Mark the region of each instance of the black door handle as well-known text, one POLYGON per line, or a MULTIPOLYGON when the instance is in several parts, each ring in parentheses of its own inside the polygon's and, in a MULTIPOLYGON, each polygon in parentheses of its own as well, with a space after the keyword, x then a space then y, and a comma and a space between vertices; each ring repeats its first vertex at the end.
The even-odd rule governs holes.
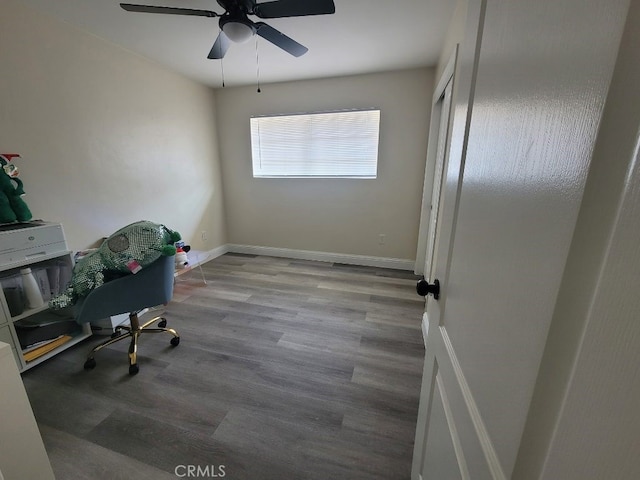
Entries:
POLYGON ((429 294, 433 295, 434 299, 438 300, 440 292, 440 283, 438 279, 435 279, 433 284, 429 284, 428 281, 423 278, 417 282, 416 289, 417 293, 421 296, 426 296, 429 294))

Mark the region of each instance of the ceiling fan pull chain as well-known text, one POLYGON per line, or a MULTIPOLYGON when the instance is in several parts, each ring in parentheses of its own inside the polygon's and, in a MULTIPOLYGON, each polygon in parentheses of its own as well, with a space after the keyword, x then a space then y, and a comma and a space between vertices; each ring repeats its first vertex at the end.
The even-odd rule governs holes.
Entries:
POLYGON ((258 38, 259 37, 255 36, 256 54, 256 60, 257 74, 256 72, 257 78, 257 93, 261 93, 259 75, 259 64, 258 45, 258 38))
POLYGON ((223 60, 221 57, 220 61, 221 69, 222 85, 223 89, 225 87, 224 74, 223 60))

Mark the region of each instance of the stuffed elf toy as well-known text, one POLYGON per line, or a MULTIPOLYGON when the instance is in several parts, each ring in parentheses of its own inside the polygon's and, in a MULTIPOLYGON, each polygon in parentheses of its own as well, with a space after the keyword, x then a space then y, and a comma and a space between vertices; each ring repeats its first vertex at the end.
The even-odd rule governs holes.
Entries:
POLYGON ((18 221, 23 222, 31 219, 32 215, 27 205, 21 197, 25 194, 22 181, 17 178, 18 170, 15 165, 8 163, 15 157, 20 157, 16 154, 0 154, 0 163, 2 167, 0 170, 0 223, 9 223, 18 221))
POLYGON ((163 225, 147 221, 138 221, 122 228, 103 241, 100 247, 79 260, 74 267, 71 280, 64 292, 56 296, 49 301, 49 307, 53 309, 61 309, 75 304, 78 299, 87 295, 94 289, 102 285, 109 276, 120 276, 124 274, 135 274, 141 269, 149 265, 162 256, 174 256, 177 250, 173 244, 182 238, 179 233, 170 229, 163 225))

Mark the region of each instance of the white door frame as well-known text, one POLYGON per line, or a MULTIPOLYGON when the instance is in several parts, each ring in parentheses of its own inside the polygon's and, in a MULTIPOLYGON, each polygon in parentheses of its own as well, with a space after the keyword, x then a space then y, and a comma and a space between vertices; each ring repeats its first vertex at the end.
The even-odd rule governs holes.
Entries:
POLYGON ((428 256, 427 251, 430 236, 435 234, 431 225, 431 215, 434 185, 441 183, 443 169, 437 169, 438 155, 441 152, 442 165, 446 164, 446 158, 450 141, 449 134, 452 122, 452 117, 450 107, 445 114, 449 116, 446 126, 446 131, 443 137, 441 135, 443 120, 443 100, 447 86, 450 82, 454 89, 455 72, 458 50, 457 44, 439 79, 432 98, 432 104, 425 172, 416 257, 414 272, 418 275, 428 276, 425 270, 425 264, 428 256), (441 145, 440 138, 445 139, 445 145, 441 145), (436 179, 437 172, 440 173, 436 179))

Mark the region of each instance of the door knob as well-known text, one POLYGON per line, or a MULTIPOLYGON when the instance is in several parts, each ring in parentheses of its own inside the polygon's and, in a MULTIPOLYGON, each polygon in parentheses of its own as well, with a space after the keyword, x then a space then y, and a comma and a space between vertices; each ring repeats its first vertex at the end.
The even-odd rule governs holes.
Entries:
POLYGON ((435 279, 433 284, 429 284, 428 281, 423 278, 417 282, 416 289, 417 293, 421 296, 426 296, 429 294, 433 295, 434 299, 438 300, 440 292, 440 283, 438 279, 435 279))

